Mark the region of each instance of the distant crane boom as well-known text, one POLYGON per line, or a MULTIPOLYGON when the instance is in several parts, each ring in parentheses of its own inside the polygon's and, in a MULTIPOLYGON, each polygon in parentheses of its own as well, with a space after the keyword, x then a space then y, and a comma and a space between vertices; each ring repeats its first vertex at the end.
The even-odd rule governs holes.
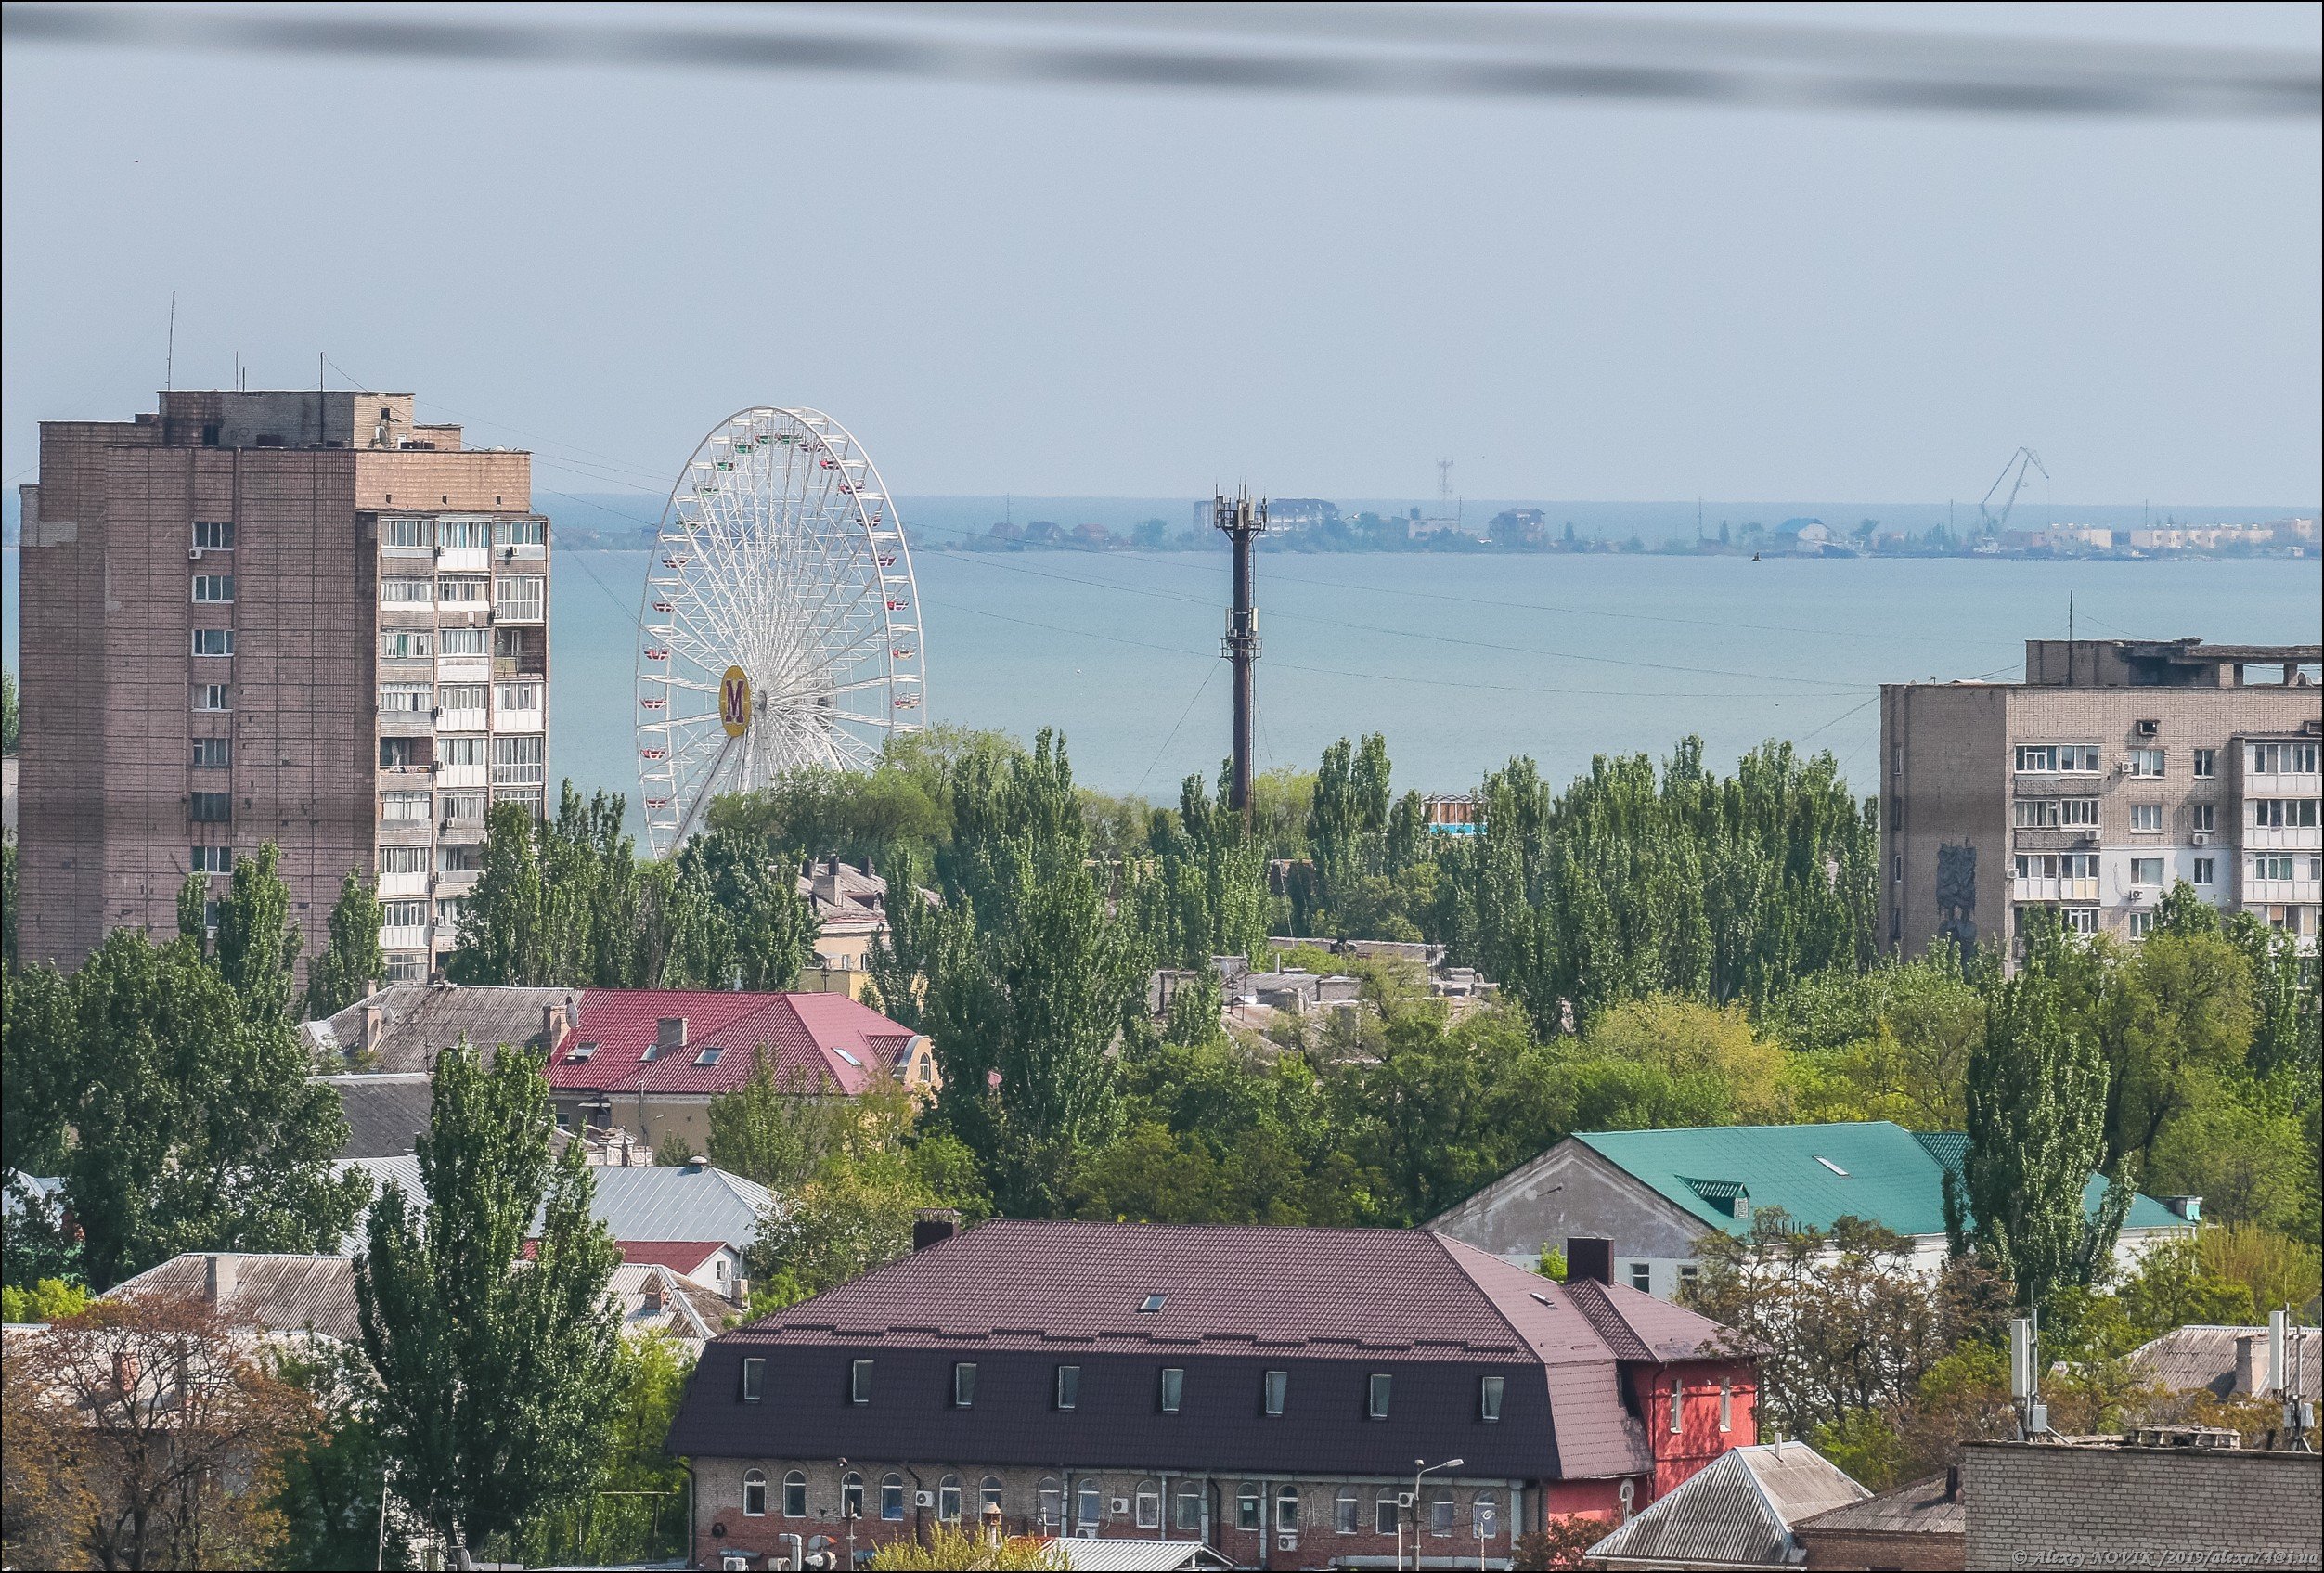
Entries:
POLYGON ((2012 455, 1979 505, 1981 523, 1988 534, 1998 535, 2005 529, 2026 477, 2028 468, 2040 472, 2046 481, 2050 478, 2038 454, 2021 445, 2012 455), (2008 487, 2008 496, 1996 512, 1991 505, 1995 495, 2000 492, 2006 482, 2008 487))

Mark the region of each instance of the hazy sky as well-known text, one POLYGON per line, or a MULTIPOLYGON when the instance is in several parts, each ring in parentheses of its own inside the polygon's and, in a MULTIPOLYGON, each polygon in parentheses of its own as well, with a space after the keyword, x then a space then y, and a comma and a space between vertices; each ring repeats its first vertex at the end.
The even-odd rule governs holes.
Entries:
MULTIPOLYGON (((255 385, 313 385, 317 349, 368 387, 417 392, 427 414, 478 421, 475 439, 606 458, 626 468, 553 468, 543 483, 583 491, 665 485, 704 427, 747 403, 815 404, 854 428, 897 492, 1189 496, 1243 477, 1278 495, 1420 496, 1449 455, 1471 496, 1973 499, 2021 442, 2048 459, 2058 501, 2296 505, 2319 496, 2319 136, 2318 122, 2061 121, 1022 87, 733 72, 361 63, 11 45, 5 58, 5 468, 10 486, 33 472, 36 419, 148 409, 161 378, 168 294, 177 290, 176 382, 225 386, 239 350, 255 385)), ((1871 8, 1853 19, 2315 49, 2318 6, 1871 8)))

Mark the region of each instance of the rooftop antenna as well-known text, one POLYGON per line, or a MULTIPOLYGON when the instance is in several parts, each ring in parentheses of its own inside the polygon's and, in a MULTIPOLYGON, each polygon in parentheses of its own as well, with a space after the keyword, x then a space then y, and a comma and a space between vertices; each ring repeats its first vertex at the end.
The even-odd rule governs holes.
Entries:
POLYGON ((1222 658, 1232 663, 1233 673, 1233 725, 1230 807, 1247 819, 1251 800, 1255 690, 1254 669, 1260 648, 1253 585, 1253 550, 1256 537, 1267 528, 1267 504, 1263 497, 1254 503, 1246 487, 1239 487, 1233 499, 1214 492, 1213 525, 1229 536, 1233 549, 1233 602, 1221 648, 1222 658))
POLYGON ((174 391, 174 351, 175 291, 171 291, 165 355, 165 392, 174 391))
POLYGON ((2074 611, 2074 593, 2070 587, 2069 598, 2069 641, 2071 645, 2074 640, 2075 615, 2074 611))
POLYGON ((2009 1368, 2011 1399, 2017 1412, 2019 1440, 2023 1441, 2049 1431, 2046 1404, 2039 1399, 2039 1318, 2037 1309, 2009 1322, 2009 1368))

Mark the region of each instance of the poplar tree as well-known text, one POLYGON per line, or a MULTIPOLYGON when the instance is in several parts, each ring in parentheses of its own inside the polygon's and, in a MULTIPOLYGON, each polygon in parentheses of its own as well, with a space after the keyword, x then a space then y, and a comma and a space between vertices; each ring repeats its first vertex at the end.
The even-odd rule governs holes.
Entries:
POLYGON ((329 1017, 368 994, 386 972, 379 937, 381 915, 374 884, 352 869, 342 881, 342 891, 328 919, 329 945, 310 961, 303 1012, 309 1021, 329 1017))
POLYGON ((290 895, 278 872, 279 850, 272 842, 263 845, 255 855, 237 858, 224 895, 217 901, 214 926, 214 955, 218 973, 242 1002, 244 1010, 253 1020, 288 1021, 294 992, 294 972, 303 939, 290 920, 290 895))
POLYGON ((465 1044, 438 1057, 429 1130, 416 1149, 423 1194, 415 1205, 392 1180, 371 1212, 355 1275, 363 1347, 381 1386, 377 1422, 396 1465, 395 1492, 443 1538, 471 1548, 514 1533, 547 1506, 587 1494, 604 1463, 600 1428, 619 1386, 619 1311, 604 1292, 620 1254, 603 1227, 590 1217, 592 1180, 578 1141, 552 1158, 546 1082, 537 1052, 502 1048, 490 1067, 465 1044), (533 1261, 520 1260, 537 1217, 537 1249, 533 1261))

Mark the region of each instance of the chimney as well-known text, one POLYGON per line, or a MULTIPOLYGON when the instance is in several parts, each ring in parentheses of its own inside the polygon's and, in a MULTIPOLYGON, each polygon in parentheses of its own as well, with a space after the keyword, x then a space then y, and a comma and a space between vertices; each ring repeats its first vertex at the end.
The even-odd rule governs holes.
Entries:
POLYGON ((750 1292, 750 1282, 747 1276, 738 1275, 731 1280, 728 1296, 730 1302, 739 1305, 747 1305, 750 1292))
POLYGON ((916 1252, 955 1237, 959 1233, 961 1215, 958 1209, 947 1207, 919 1208, 913 1228, 912 1248, 916 1252))
POLYGON ((212 1254, 205 1257, 205 1297, 212 1307, 223 1309, 238 1292, 239 1259, 232 1255, 212 1254))
POLYGON ((2201 1197, 2198 1195, 2172 1195, 2160 1198, 2164 1207, 2173 1214, 2187 1222, 2197 1223, 2201 1221, 2201 1197))
POLYGON ((367 1004, 362 1007, 360 1047, 365 1055, 375 1052, 384 1031, 384 1010, 381 1006, 367 1004))
POLYGON ((542 1049, 553 1053, 571 1027, 570 999, 545 1005, 542 1012, 542 1049))
POLYGON ((1949 1502, 1957 1502, 1960 1497, 1961 1479, 1959 1466, 1956 1464, 1947 1467, 1943 1500, 1949 1502))
POLYGON ((688 1021, 682 1016, 658 1019, 656 1043, 663 1051, 685 1047, 688 1040, 688 1021))
POLYGON ((1612 1268, 1611 1242, 1608 1238, 1577 1236, 1569 1238, 1566 1253, 1568 1265, 1567 1279, 1568 1283, 1588 1281, 1610 1286, 1612 1268))
POLYGON ((661 1315, 665 1309, 665 1289, 661 1270, 657 1268, 649 1277, 642 1290, 641 1313, 647 1315, 661 1315))

